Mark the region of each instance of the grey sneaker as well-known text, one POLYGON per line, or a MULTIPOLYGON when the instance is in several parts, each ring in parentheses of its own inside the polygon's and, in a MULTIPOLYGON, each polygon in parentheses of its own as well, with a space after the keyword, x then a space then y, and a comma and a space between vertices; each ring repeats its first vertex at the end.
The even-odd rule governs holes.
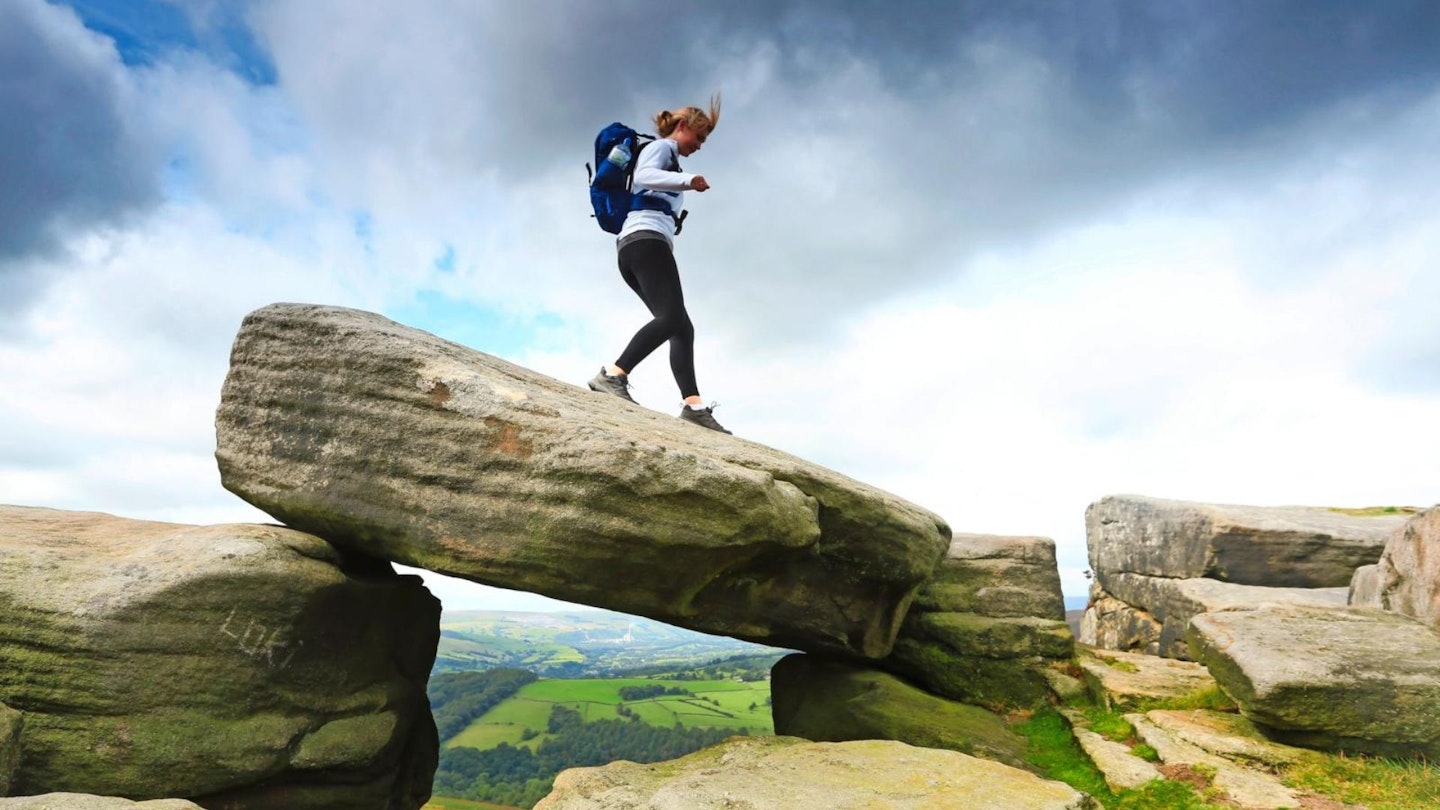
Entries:
POLYGON ((635 403, 628 390, 629 388, 628 375, 609 375, 602 366, 598 374, 588 382, 588 387, 593 391, 615 395, 630 402, 635 403))
POLYGON ((718 423, 713 416, 713 409, 719 405, 713 402, 709 407, 697 410, 692 408, 687 405, 683 406, 679 417, 682 421, 686 421, 709 429, 732 435, 732 432, 726 429, 718 423))

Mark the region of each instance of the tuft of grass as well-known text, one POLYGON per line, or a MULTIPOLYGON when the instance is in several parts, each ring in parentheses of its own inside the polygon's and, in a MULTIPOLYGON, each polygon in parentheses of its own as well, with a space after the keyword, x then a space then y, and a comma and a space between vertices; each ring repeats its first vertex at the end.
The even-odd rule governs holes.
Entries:
POLYGON ((1107 710, 1098 706, 1085 708, 1080 711, 1085 716, 1091 730, 1113 741, 1120 742, 1127 742, 1134 736, 1134 729, 1128 721, 1118 712, 1107 710))
POLYGON ((1154 763, 1161 761, 1158 752, 1148 744, 1140 743, 1131 747, 1131 753, 1136 756, 1146 761, 1154 763))
POLYGON ((1421 510, 1417 507, 1399 506, 1371 506, 1373 507, 1354 508, 1330 507, 1329 511, 1355 516, 1378 516, 1398 514, 1416 514, 1421 510))
POLYGON ((1410 810, 1440 807, 1440 764, 1422 761, 1398 760, 1376 757, 1331 754, 1309 757, 1281 769, 1280 776, 1287 785, 1304 789, 1351 804, 1361 804, 1372 810, 1410 810))
POLYGON ((1156 780, 1134 789, 1121 791, 1115 798, 1113 803, 1106 802, 1105 807, 1114 810, 1233 810, 1233 805, 1220 805, 1207 802, 1187 783, 1178 781, 1156 780))
POLYGON ((1096 654, 1095 658, 1110 667, 1119 671, 1130 673, 1138 672, 1139 668, 1134 664, 1128 661, 1096 654))
POLYGON ((1042 707, 1027 719, 1013 726, 1013 730, 1027 739, 1027 761, 1036 766, 1048 778, 1061 781, 1096 798, 1107 808, 1112 807, 1113 795, 1104 781, 1103 777, 1077 743, 1067 721, 1056 711, 1048 707, 1042 707))
POLYGON ((1153 700, 1143 701, 1136 711, 1145 712, 1156 710, 1207 710, 1231 713, 1237 711, 1238 706, 1226 693, 1217 686, 1211 686, 1180 696, 1153 700))

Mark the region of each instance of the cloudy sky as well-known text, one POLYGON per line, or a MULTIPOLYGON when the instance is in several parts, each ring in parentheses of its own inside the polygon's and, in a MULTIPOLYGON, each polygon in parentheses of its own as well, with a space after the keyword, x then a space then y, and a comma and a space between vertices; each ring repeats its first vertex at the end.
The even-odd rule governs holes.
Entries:
MULTIPOLYGON (((244 313, 276 300, 365 308, 580 385, 615 355, 647 316, 615 271, 612 239, 590 221, 583 170, 595 131, 614 119, 642 126, 656 111, 725 95, 720 127, 685 168, 705 174, 713 190, 687 196, 692 215, 676 248, 697 337, 700 388, 734 432, 833 467, 940 512, 956 530, 1054 537, 1067 595, 1085 594, 1085 505, 1114 492, 1241 504, 1429 505, 1440 501, 1440 4, 1423 0, 849 2, 354 0, 0 0, 0 501, 207 524, 268 519, 219 487, 212 422, 232 340, 244 313)), ((558 604, 427 575, 446 606, 532 609, 558 604)), ((641 404, 677 411, 679 395, 659 354, 633 374, 641 404)))

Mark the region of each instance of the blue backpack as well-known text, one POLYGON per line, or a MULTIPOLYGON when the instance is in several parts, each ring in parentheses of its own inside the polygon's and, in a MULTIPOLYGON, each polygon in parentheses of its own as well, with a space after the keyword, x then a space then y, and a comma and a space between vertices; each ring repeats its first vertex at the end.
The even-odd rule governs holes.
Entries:
MULTIPOLYGON (((593 214, 602 229, 608 233, 619 234, 630 210, 658 210, 675 217, 677 235, 681 230, 686 212, 676 217, 664 201, 632 191, 633 172, 641 150, 657 139, 653 136, 641 134, 617 121, 600 130, 595 141, 595 170, 586 164, 593 214)), ((677 160, 670 170, 679 171, 677 160)))

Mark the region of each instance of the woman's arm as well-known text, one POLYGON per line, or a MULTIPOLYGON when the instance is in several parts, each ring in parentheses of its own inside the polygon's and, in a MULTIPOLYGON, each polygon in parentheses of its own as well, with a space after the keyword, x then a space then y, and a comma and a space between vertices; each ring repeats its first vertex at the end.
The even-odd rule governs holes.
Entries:
POLYGON ((692 182, 696 175, 689 173, 669 170, 668 167, 678 163, 674 142, 662 138, 650 144, 641 151, 633 177, 632 188, 671 192, 690 190, 692 182))

